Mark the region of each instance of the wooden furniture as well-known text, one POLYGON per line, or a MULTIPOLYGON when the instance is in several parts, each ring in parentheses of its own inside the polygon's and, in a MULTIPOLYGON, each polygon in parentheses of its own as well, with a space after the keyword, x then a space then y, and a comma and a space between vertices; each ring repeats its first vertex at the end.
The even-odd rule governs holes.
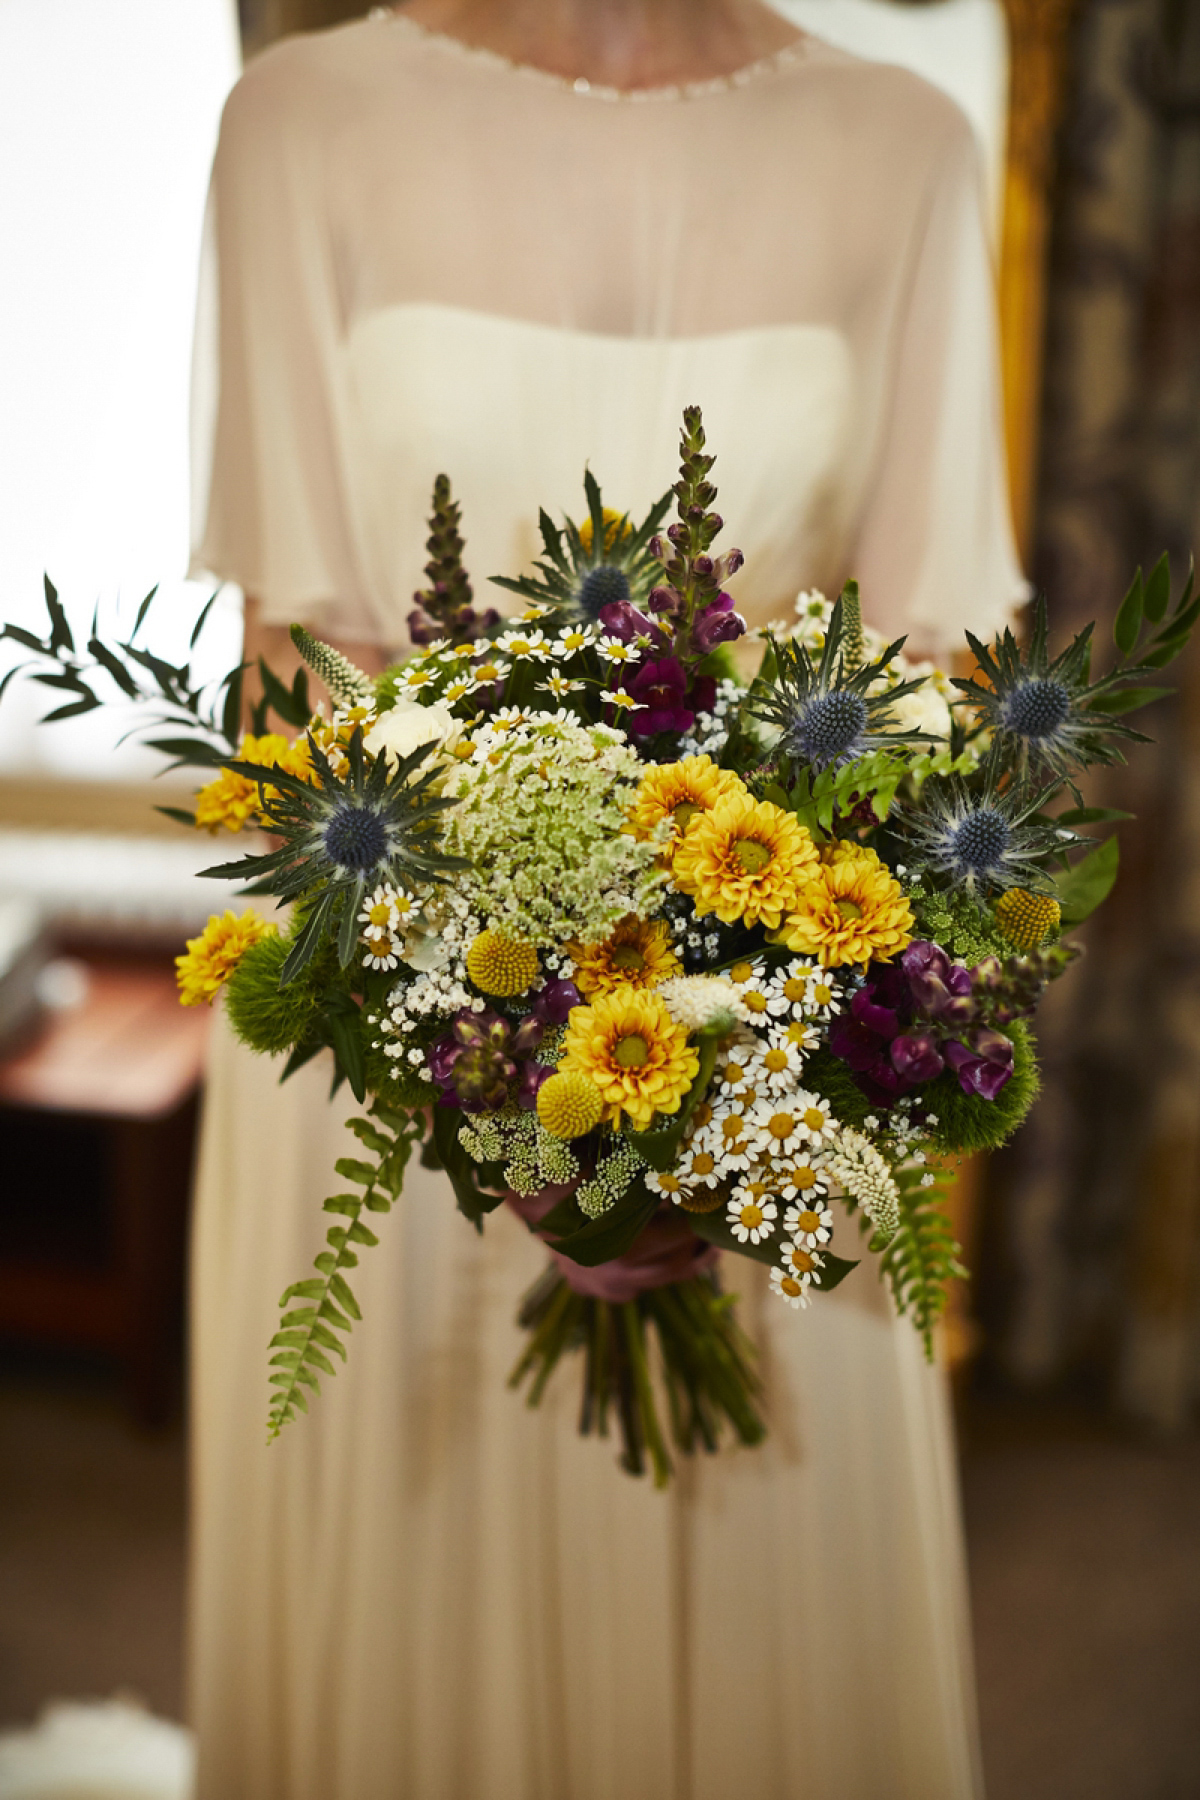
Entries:
POLYGON ((134 1411, 147 1425, 161 1421, 172 1401, 181 1335, 187 1207, 208 1015, 180 1008, 169 959, 97 954, 86 959, 87 996, 77 1008, 51 1015, 33 1042, 0 1062, 0 1337, 102 1351, 122 1362, 134 1411))

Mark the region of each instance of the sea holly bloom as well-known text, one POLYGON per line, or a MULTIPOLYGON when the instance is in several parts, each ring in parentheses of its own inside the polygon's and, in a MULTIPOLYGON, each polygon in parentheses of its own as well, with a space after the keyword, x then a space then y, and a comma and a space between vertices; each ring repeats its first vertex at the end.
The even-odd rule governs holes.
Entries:
POLYGON ((1052 881, 1043 866, 1049 856, 1081 841, 1073 831, 1037 821, 1056 790, 1057 783, 1036 793, 1019 787, 999 788, 999 754, 993 750, 985 767, 983 788, 969 788, 959 779, 927 782, 921 811, 912 814, 910 824, 914 860, 974 896, 1018 886, 1034 892, 1052 892, 1052 881))
POLYGON ((881 679, 903 646, 903 638, 894 642, 874 661, 856 664, 847 653, 847 600, 853 600, 853 612, 858 615, 857 585, 850 583, 834 605, 820 658, 815 663, 807 647, 799 640, 780 642, 770 639, 777 669, 772 682, 754 684, 748 704, 750 712, 780 730, 779 749, 791 765, 821 770, 890 746, 933 742, 925 733, 903 730, 893 710, 894 702, 922 686, 923 677, 880 691, 881 679))

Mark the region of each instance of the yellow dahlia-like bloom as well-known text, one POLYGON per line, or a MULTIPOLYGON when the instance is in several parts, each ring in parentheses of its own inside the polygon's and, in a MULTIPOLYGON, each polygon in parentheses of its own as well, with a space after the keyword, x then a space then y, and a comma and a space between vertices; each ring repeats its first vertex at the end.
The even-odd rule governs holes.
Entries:
POLYGON ((601 1094, 605 1119, 618 1125, 625 1114, 636 1129, 648 1127, 655 1113, 675 1113, 698 1073, 698 1052, 688 1044, 686 1031, 674 1022, 664 1003, 653 990, 626 986, 597 997, 592 1004, 571 1009, 558 1072, 588 1075, 601 1094))
POLYGON ((670 929, 665 921, 645 921, 630 913, 603 942, 585 945, 572 942, 567 947, 575 962, 574 984, 585 997, 607 994, 621 986, 650 988, 679 973, 681 965, 672 947, 670 929))
MULTIPOLYGON (((633 528, 626 515, 605 506, 602 512, 604 532, 604 549, 606 553, 612 551, 619 541, 623 542, 632 536, 633 528)), ((586 553, 591 554, 594 538, 592 521, 590 515, 579 525, 580 541, 586 553)))
POLYGON ((796 904, 801 890, 819 868, 816 849, 808 831, 790 814, 768 802, 757 802, 747 793, 730 795, 693 823, 676 852, 671 870, 676 887, 693 897, 698 916, 714 912, 725 923, 741 920, 748 926, 763 923, 774 930, 796 904))
POLYGON ((484 993, 499 997, 512 997, 525 992, 538 975, 538 957, 534 945, 526 940, 511 939, 488 929, 476 936, 467 953, 466 966, 470 980, 484 993))
POLYGON ((793 950, 816 956, 824 967, 864 964, 872 960, 888 961, 911 941, 915 920, 903 890, 874 852, 861 851, 819 866, 813 879, 803 889, 779 936, 793 950))
MULTIPOLYGON (((261 822, 258 786, 253 780, 227 769, 198 793, 195 816, 196 827, 214 834, 222 828, 238 833, 248 821, 261 822)), ((313 776, 307 740, 303 736, 290 743, 282 735, 271 733, 257 737, 247 734, 236 753, 239 760, 266 767, 277 766, 301 779, 311 780, 313 776)))
POLYGON ((630 829, 641 842, 651 839, 665 820, 670 822, 672 830, 665 854, 668 860, 689 828, 700 815, 709 811, 724 797, 748 793, 739 777, 732 772, 719 769, 708 756, 688 756, 673 764, 649 766, 644 776, 629 815, 630 829))
POLYGON ((276 927, 249 910, 240 915, 227 910, 223 916, 213 915, 199 937, 187 941, 186 954, 175 958, 181 1005, 211 1004, 219 990, 234 972, 246 951, 263 937, 274 932, 276 927))
POLYGON ((569 1071, 554 1073, 539 1087, 536 1104, 537 1116, 545 1131, 555 1138, 569 1140, 584 1136, 599 1124, 603 1111, 603 1100, 595 1083, 586 1075, 569 1071))

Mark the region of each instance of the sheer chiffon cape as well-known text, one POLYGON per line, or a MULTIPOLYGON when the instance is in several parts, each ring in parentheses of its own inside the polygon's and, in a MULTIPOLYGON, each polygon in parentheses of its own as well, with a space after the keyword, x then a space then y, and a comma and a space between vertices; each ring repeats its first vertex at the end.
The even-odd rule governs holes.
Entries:
MULTIPOLYGON (((260 595, 268 617, 397 645, 425 557, 423 519, 434 475, 446 469, 460 494, 473 576, 515 572, 533 549, 537 506, 576 507, 585 459, 613 504, 641 512, 672 480, 681 406, 703 405, 731 541, 746 552, 738 602, 755 623, 787 614, 798 590, 858 575, 874 622, 940 645, 1001 622, 1024 591, 1011 547, 996 418, 991 288, 972 139, 956 110, 913 76, 853 60, 810 39, 739 80, 632 98, 580 91, 383 17, 281 46, 254 63, 229 102, 216 166, 208 288, 198 354, 197 563, 260 595)), ((521 1344, 513 1314, 543 1252, 503 1211, 478 1238, 455 1212, 444 1178, 416 1168, 357 1278, 366 1319, 312 1413, 266 1449, 264 1363, 278 1295, 320 1248, 331 1167, 350 1141, 315 1065, 280 1089, 277 1067, 239 1051, 218 1022, 199 1169, 195 1241, 193 1690, 203 1800, 800 1800, 968 1800, 980 1792, 959 1524, 943 1383, 867 1268, 800 1317, 772 1300, 757 1264, 726 1269, 762 1355, 772 1436, 765 1449, 685 1463, 665 1496, 617 1472, 614 1445, 574 1436, 575 1383, 564 1371, 538 1414, 503 1386, 521 1344)))

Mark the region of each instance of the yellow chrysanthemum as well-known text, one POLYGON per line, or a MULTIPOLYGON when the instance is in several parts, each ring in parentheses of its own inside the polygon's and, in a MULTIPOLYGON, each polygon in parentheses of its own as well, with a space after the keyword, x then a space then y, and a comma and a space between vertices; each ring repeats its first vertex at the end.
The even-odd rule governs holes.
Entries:
POLYGON ((698 1074, 698 1052, 688 1044, 686 1031, 675 1022, 655 990, 625 987, 597 997, 592 1004, 571 1009, 559 1071, 586 1074, 599 1089, 604 1105, 604 1118, 618 1125, 624 1114, 638 1130, 649 1126, 655 1113, 674 1114, 698 1074))
POLYGON ((748 793, 739 777, 732 772, 719 769, 708 756, 689 756, 673 764, 651 765, 644 776, 629 815, 630 829, 641 842, 651 839, 665 820, 670 822, 672 829, 665 855, 668 859, 695 820, 727 797, 748 793))
MULTIPOLYGON (((602 514, 604 531, 604 548, 606 553, 611 551, 619 541, 623 542, 631 536, 633 528, 629 522, 627 516, 613 509, 605 507, 602 514)), ((579 537, 585 551, 590 556, 594 539, 592 520, 589 514, 579 527, 579 537)))
POLYGON ((484 993, 499 997, 512 997, 525 992, 538 975, 538 958, 535 946, 527 941, 511 939, 489 930, 481 933, 475 938, 467 953, 466 966, 470 980, 484 993))
POLYGON ((1002 894, 996 901, 993 909, 997 923, 1006 940, 1018 951, 1028 953, 1040 947, 1047 937, 1058 930, 1061 922, 1061 907, 1052 896, 1033 893, 1017 887, 1002 894))
POLYGON ((213 915, 199 937, 187 941, 186 953, 176 958, 177 979, 182 1006, 190 1006, 212 1002, 221 988, 234 972, 246 951, 263 937, 275 931, 275 927, 250 910, 240 915, 227 910, 223 916, 213 915))
POLYGON ((794 951, 816 956, 825 967, 864 964, 872 960, 889 960, 911 941, 915 920, 903 890, 874 852, 862 851, 818 866, 815 878, 804 887, 779 937, 794 951))
MULTIPOLYGON (((195 825, 214 834, 221 828, 238 833, 247 822, 262 823, 259 805, 259 788, 253 780, 227 769, 197 794, 195 825)), ((301 737, 290 743, 282 735, 271 733, 257 737, 247 734, 238 749, 238 760, 266 767, 277 766, 301 779, 311 780, 313 775, 307 738, 301 737)))
POLYGON ((575 962, 574 984, 586 998, 606 994, 623 985, 649 988, 680 972, 681 965, 672 947, 670 930, 665 921, 644 921, 631 914, 627 916, 604 942, 585 945, 571 942, 567 947, 575 962))
POLYGON ((671 871, 676 887, 693 897, 697 915, 715 913, 726 924, 741 920, 749 927, 761 922, 774 930, 794 907, 803 888, 820 866, 810 833, 790 814, 769 802, 757 802, 747 793, 724 798, 709 812, 696 819, 676 851, 671 871))
POLYGON ((603 1100, 594 1082, 588 1076, 567 1070, 553 1074, 539 1088, 536 1106, 538 1119, 546 1132, 559 1139, 569 1140, 584 1136, 599 1124, 603 1111, 603 1100))

